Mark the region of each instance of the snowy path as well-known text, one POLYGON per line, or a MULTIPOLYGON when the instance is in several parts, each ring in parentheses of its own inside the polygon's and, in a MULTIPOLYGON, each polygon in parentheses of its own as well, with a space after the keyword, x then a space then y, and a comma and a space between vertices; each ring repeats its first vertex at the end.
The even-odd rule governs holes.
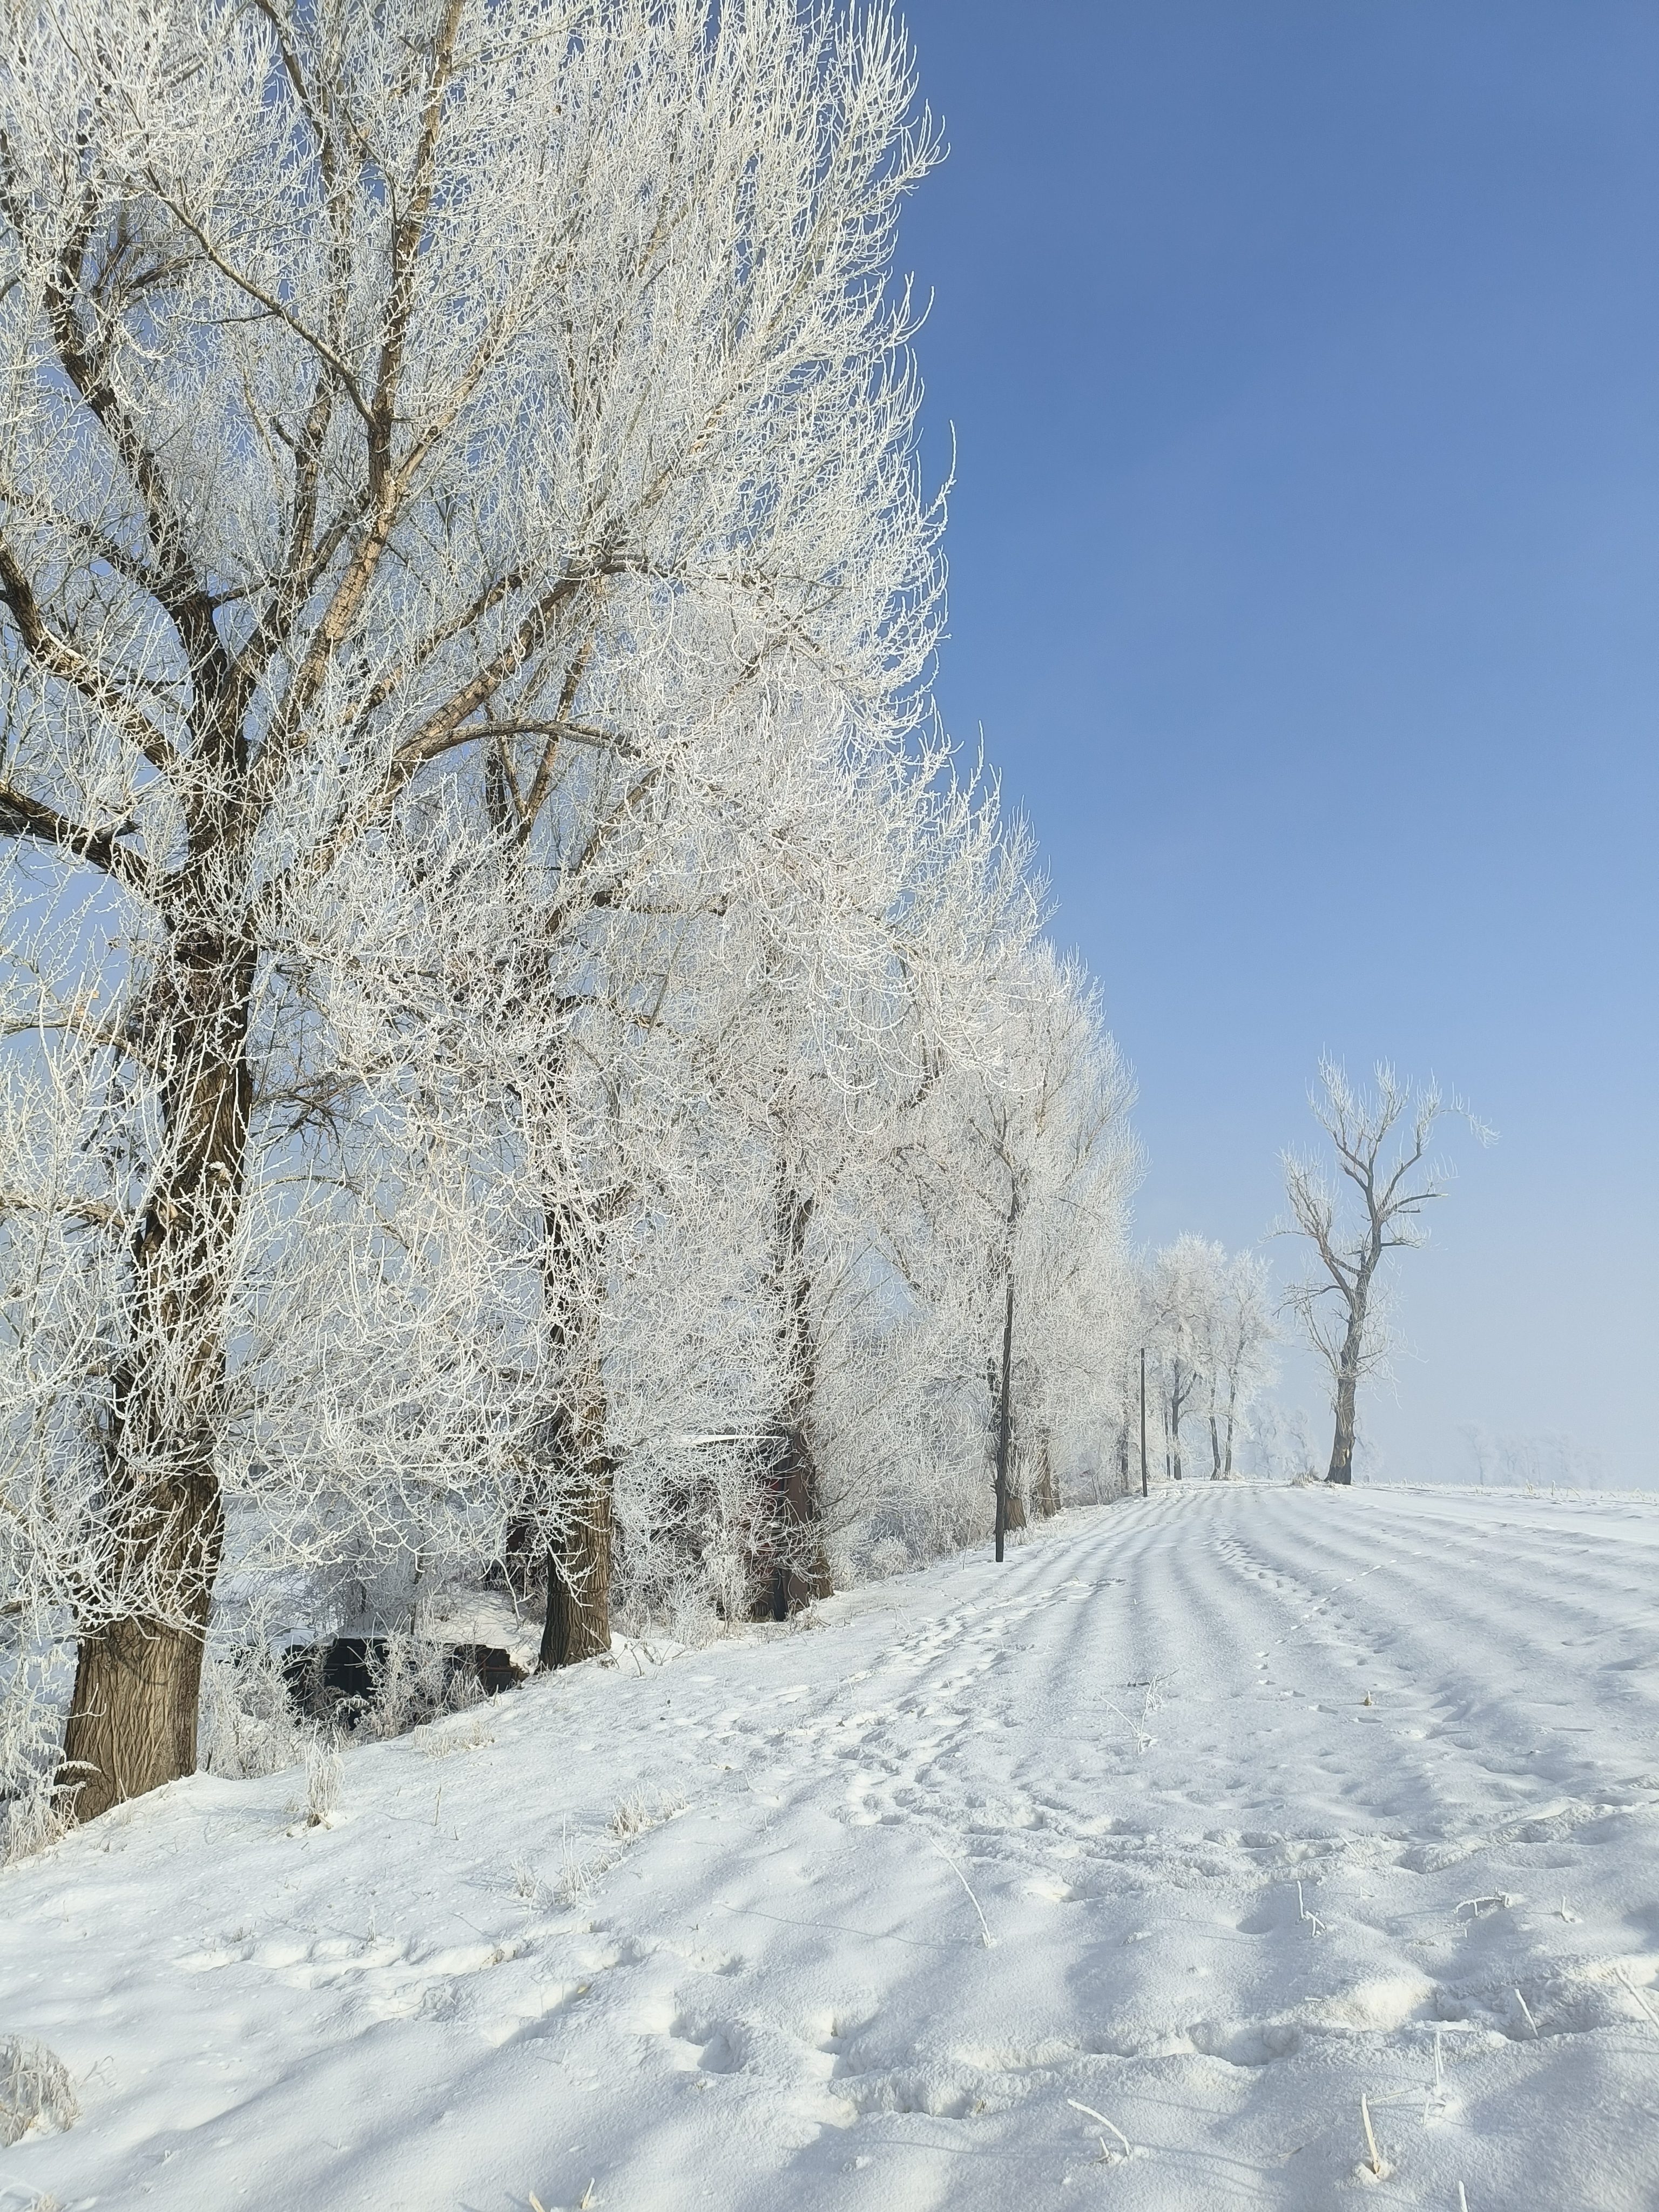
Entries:
POLYGON ((1188 1489, 1063 1518, 1009 1560, 949 1565, 833 1601, 805 1626, 534 1684, 472 1717, 349 1754, 337 1825, 295 1827, 295 1778, 177 1784, 0 1878, 0 2029, 40 2036, 83 2078, 79 2126, 0 2152, 0 2205, 162 2203, 180 2212, 495 2212, 590 2203, 614 2212, 1102 2206, 1326 2208, 1367 2189, 1386 2204, 1503 2212, 1649 2212, 1659 2195, 1659 1505, 1382 1490, 1188 1489), (1388 2172, 1365 2171, 1364 2094, 1388 2172))

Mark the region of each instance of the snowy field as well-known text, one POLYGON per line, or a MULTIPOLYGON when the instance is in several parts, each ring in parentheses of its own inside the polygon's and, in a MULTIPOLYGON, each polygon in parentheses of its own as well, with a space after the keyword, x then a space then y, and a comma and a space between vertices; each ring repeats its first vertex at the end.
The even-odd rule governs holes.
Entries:
POLYGON ((40 2038, 76 2076, 82 2118, 0 2154, 0 2205, 163 2205, 179 2212, 501 2212, 529 2207, 877 2212, 1065 2206, 1327 2208, 1350 2200, 1484 2212, 1640 2212, 1659 2200, 1659 1504, 1454 1492, 1188 1487, 1060 1519, 997 1568, 981 1558, 908 1576, 696 1652, 628 1650, 393 1742, 349 1752, 331 1825, 302 1824, 303 1777, 180 1782, 0 1876, 0 2030, 40 2038))

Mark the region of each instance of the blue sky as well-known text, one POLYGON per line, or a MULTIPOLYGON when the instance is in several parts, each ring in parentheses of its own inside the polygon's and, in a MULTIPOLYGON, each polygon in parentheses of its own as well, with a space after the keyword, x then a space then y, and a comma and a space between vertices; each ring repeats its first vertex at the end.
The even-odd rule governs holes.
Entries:
POLYGON ((905 12, 951 155, 907 215, 900 258, 935 300, 921 341, 929 469, 958 459, 949 535, 952 611, 939 696, 959 741, 983 733, 1010 799, 1030 813, 1054 878, 1057 935, 1087 957, 1139 1080, 1150 1166, 1137 1225, 1157 1242, 1184 1228, 1252 1243, 1278 1213, 1277 1151, 1311 1132, 1304 1091, 1322 1048, 1361 1069, 1380 1055, 1461 1088, 1503 1134, 1494 1151, 1454 1144, 1461 1174, 1426 1254, 1401 1256, 1401 1320, 1418 1352, 1371 1407, 1385 1476, 1455 1475, 1470 1464, 1458 1428, 1564 1432, 1605 1456, 1609 1479, 1659 1480, 1650 1398, 1656 1362, 1655 722, 1659 681, 1659 9, 1614 0, 920 0, 905 12))

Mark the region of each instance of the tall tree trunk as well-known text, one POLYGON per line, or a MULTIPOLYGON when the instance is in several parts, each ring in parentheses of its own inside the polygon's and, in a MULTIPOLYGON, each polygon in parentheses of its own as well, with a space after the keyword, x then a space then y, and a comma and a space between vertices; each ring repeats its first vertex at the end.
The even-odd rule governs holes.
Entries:
POLYGON ((1351 1486, 1356 1430, 1356 1384, 1354 1376, 1346 1372, 1339 1376, 1334 1407, 1334 1432, 1331 1459, 1326 1480, 1328 1484, 1351 1486))
POLYGON ((1222 1477, 1222 1450, 1217 1415, 1212 1400, 1208 1414, 1208 1427, 1212 1455, 1212 1480, 1219 1480, 1222 1477))
POLYGON ((1026 1500, 1020 1480, 1020 1455, 1017 1449, 1012 1455, 1006 1499, 1006 1529, 1011 1534, 1024 1531, 1028 1524, 1026 1500))
POLYGON ((195 1771, 200 1680, 208 1607, 203 1603, 198 1620, 188 1627, 129 1617, 82 1639, 58 1780, 79 1820, 94 1818, 123 1802, 195 1771))
POLYGON ((167 1049, 161 1100, 164 1135, 147 1206, 134 1240, 129 1341, 105 1433, 106 1527, 114 1586, 100 1591, 82 1627, 58 1781, 79 1820, 194 1771, 202 1656, 224 1533, 216 1461, 225 1388, 227 1267, 243 1185, 251 1091, 246 1044, 255 961, 252 946, 200 927, 174 928, 170 960, 153 986, 145 1015, 167 1049))
POLYGON ((775 1200, 772 1287, 779 1314, 786 1400, 772 1436, 770 1458, 763 1479, 766 1489, 764 1530, 749 1566, 750 1617, 781 1621, 808 1602, 833 1594, 833 1579, 822 1536, 819 1471, 810 1437, 816 1391, 816 1344, 811 1307, 812 1279, 807 1243, 816 1200, 799 1190, 786 1164, 780 1166, 775 1200))
POLYGON ((1183 1480, 1181 1434, 1181 1423, 1185 1403, 1182 1388, 1180 1363, 1177 1358, 1173 1364, 1173 1377, 1169 1409, 1170 1462, 1173 1480, 1178 1482, 1183 1480))
POLYGON ((1352 1486, 1356 1434, 1357 1388, 1363 1350, 1370 1271, 1363 1268, 1350 1297, 1348 1322, 1338 1364, 1334 1399, 1334 1431, 1331 1460, 1326 1480, 1331 1485, 1352 1486))
POLYGON ((1238 1377, 1238 1372, 1236 1365, 1230 1373, 1224 1434, 1225 1437, 1224 1474, 1225 1479, 1231 1480, 1233 1473, 1233 1462, 1236 1427, 1236 1412, 1238 1377))
POLYGON ((772 1528, 760 1554, 754 1582, 753 1617, 781 1621, 811 1601, 834 1595, 833 1578, 821 1535, 817 1465, 804 1430, 796 1426, 783 1432, 769 1477, 772 1528))
POLYGON ((562 1516, 549 1549, 546 1610, 538 1663, 544 1671, 575 1664, 607 1652, 611 1647, 610 1598, 612 1537, 612 1465, 597 1454, 587 1462, 585 1488, 562 1516))
POLYGON ((549 1207, 544 1218, 544 1288, 554 1316, 550 1337, 563 1360, 565 1402, 549 1422, 540 1507, 556 1514, 548 1548, 546 1607, 539 1663, 544 1670, 579 1663, 611 1649, 610 1596, 612 1553, 614 1462, 605 1446, 606 1401, 599 1334, 598 1284, 587 1225, 562 1207, 549 1207))
POLYGON ((1356 1435, 1357 1372, 1345 1361, 1338 1374, 1334 1401, 1334 1431, 1331 1458, 1326 1481, 1331 1485, 1351 1486, 1356 1435))
POLYGON ((1143 1346, 1139 1352, 1139 1451, 1142 1498, 1149 1497, 1146 1395, 1146 1353, 1143 1346))
POLYGON ((1052 1517, 1060 1510, 1060 1502, 1053 1465, 1051 1432, 1045 1424, 1039 1431, 1039 1461, 1037 1474, 1032 1488, 1032 1505, 1038 1516, 1043 1518, 1052 1517))

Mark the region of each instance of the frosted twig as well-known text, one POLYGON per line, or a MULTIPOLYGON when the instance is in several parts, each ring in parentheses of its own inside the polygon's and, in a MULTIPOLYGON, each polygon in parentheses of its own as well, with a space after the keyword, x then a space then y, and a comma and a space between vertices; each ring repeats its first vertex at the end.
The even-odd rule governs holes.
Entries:
POLYGON ((1163 1700, 1161 1692, 1170 1677, 1159 1674, 1152 1677, 1144 1683, 1128 1686, 1143 1687, 1142 1711, 1137 1721, 1113 1701, 1107 1700, 1109 1709, 1118 1716, 1134 1736, 1138 1753, 1143 1753, 1156 1743, 1158 1738, 1146 1724, 1152 1713, 1160 1709, 1163 1700))
POLYGON ((1621 1966, 1618 1970, 1620 1980, 1628 1991, 1636 2000, 1644 2014, 1656 2027, 1659 2028, 1659 2014, 1656 2014, 1647 1998, 1631 1979, 1628 1972, 1621 1966))
POLYGON ((1367 2097, 1362 2093, 1361 2100, 1361 2112, 1365 2136, 1370 2148, 1371 2172, 1381 2179, 1384 2170, 1382 2162, 1371 2124, 1367 2097))
POLYGON ((1423 2118, 1425 2123, 1434 2115, 1437 2107, 1443 2109, 1445 2102, 1442 2049, 1442 2029, 1436 2025, 1434 2041, 1434 2077, 1432 2085, 1425 2098, 1423 2118))
POLYGON ((1523 1996, 1517 1987, 1514 1992, 1518 2004, 1534 2039, 1539 2039, 1540 2031, 1523 1996))
POLYGON ((1306 1908, 1304 1899, 1302 1884, 1298 1881, 1296 1885, 1298 1902, 1299 1919, 1310 1925, 1310 1935, 1316 1937, 1323 1931, 1323 1923, 1317 1915, 1306 1908))
MULTIPOLYGON (((1104 2116, 1078 2100, 1067 2098, 1067 2105, 1105 2127, 1121 2143, 1125 2155, 1133 2155, 1133 2147, 1126 2135, 1104 2116)), ((1103 2152, 1107 2149, 1103 2138, 1103 2152)))
POLYGON ((981 1927, 983 1946, 993 1948, 994 1942, 978 1900, 961 1869, 939 1843, 934 1839, 933 1849, 956 1875, 973 1905, 981 1927))

